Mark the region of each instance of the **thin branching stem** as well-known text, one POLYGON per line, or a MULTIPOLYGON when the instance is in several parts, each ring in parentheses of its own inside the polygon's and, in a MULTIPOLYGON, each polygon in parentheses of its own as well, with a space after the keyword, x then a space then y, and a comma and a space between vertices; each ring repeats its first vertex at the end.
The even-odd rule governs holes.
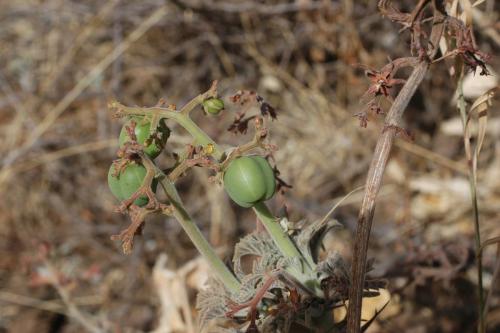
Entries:
MULTIPOLYGON (((468 175, 470 192, 471 196, 472 212, 474 224, 475 241, 476 261, 478 285, 477 289, 478 299, 478 333, 485 333, 484 306, 483 269, 482 266, 482 251, 480 231, 479 214, 477 193, 476 170, 473 165, 472 156, 467 156, 467 162, 469 169, 468 175)), ((464 147, 468 144, 465 140, 470 140, 466 134, 467 128, 467 121, 468 117, 466 109, 466 102, 463 93, 463 74, 458 83, 458 107, 462 122, 464 134, 464 147)))
POLYGON ((189 117, 189 113, 182 112, 184 109, 180 111, 173 110, 169 108, 157 107, 128 107, 118 103, 119 102, 112 102, 110 106, 117 109, 125 114, 146 116, 151 115, 173 120, 183 127, 194 139, 196 144, 206 147, 209 144, 213 145, 214 149, 214 157, 217 159, 221 159, 223 155, 223 151, 214 140, 213 140, 189 117))

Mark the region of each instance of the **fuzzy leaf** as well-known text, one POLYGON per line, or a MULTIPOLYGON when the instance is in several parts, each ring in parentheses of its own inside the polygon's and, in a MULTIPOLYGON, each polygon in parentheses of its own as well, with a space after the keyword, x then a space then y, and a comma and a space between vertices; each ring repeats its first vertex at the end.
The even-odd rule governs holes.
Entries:
POLYGON ((225 318, 225 315, 228 310, 227 304, 230 296, 223 284, 216 279, 210 278, 207 282, 206 288, 200 291, 197 296, 196 307, 199 312, 198 324, 199 328, 208 326, 213 319, 225 318))
POLYGON ((255 256, 260 258, 253 264, 253 273, 261 273, 265 272, 265 268, 270 267, 274 268, 275 265, 282 256, 274 243, 268 234, 255 232, 244 237, 235 247, 235 252, 233 258, 234 271, 238 278, 243 279, 246 275, 242 268, 241 261, 244 256, 255 256))

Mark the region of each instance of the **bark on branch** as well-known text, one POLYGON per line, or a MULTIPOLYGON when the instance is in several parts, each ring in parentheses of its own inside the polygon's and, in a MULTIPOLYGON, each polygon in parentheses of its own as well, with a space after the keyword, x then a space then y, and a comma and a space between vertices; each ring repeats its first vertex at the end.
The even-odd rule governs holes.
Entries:
MULTIPOLYGON (((348 333, 360 333, 361 306, 366 270, 367 252, 369 239, 375 207, 375 201, 381 185, 385 169, 397 130, 401 125, 402 116, 412 97, 423 80, 432 60, 436 55, 439 42, 445 26, 446 14, 440 1, 436 0, 433 4, 433 18, 432 29, 428 44, 427 51, 416 66, 396 98, 385 119, 385 125, 379 137, 367 177, 364 196, 358 218, 353 254, 353 260, 351 274, 351 285, 349 293, 349 301, 347 329, 348 333)), ((416 8, 419 12, 423 8, 416 8)), ((409 22, 411 26, 415 22, 409 22)))

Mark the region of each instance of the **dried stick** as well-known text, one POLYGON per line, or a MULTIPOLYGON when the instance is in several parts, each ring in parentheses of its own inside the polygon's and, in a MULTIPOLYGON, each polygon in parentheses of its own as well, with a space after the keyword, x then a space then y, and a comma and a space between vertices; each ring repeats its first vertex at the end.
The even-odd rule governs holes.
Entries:
POLYGON ((57 276, 57 270, 53 265, 48 259, 44 259, 45 266, 50 272, 50 283, 58 293, 67 308, 68 315, 72 318, 77 322, 89 332, 94 333, 102 333, 105 331, 95 323, 93 318, 92 318, 87 314, 82 312, 73 301, 67 289, 62 285, 57 276))
POLYGON ((437 46, 443 32, 445 20, 445 14, 434 3, 434 12, 432 32, 431 32, 427 57, 423 57, 416 66, 394 101, 385 119, 385 125, 378 140, 368 174, 365 186, 365 192, 361 208, 359 213, 354 245, 351 275, 351 286, 349 292, 349 305, 347 319, 347 333, 360 333, 361 306, 365 277, 368 245, 375 207, 375 201, 380 188, 385 169, 394 140, 400 126, 402 116, 412 97, 425 76, 430 64, 430 60, 434 58, 437 52, 437 46))

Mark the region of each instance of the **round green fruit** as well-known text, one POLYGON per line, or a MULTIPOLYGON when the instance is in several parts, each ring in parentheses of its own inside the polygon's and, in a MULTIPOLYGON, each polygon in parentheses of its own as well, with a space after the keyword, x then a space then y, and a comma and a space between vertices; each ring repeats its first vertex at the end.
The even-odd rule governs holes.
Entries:
MULTIPOLYGON (((135 130, 134 130, 137 140, 138 144, 144 145, 146 141, 150 136, 150 130, 151 124, 149 121, 145 121, 143 117, 133 117, 125 123, 121 130, 119 137, 119 143, 120 147, 123 147, 125 143, 131 141, 129 134, 127 131, 126 127, 131 127, 133 121, 135 124, 135 130)), ((144 152, 150 157, 154 159, 160 154, 164 147, 170 134, 170 131, 165 122, 162 118, 157 129, 158 135, 160 135, 160 139, 154 139, 153 142, 144 148, 144 152)))
POLYGON ((267 160, 260 156, 244 156, 236 159, 231 162, 224 173, 223 179, 224 183, 224 187, 231 199, 241 206, 246 208, 251 207, 260 202, 268 200, 274 195, 276 187, 276 183, 273 170, 267 160))
MULTIPOLYGON (((146 169, 144 166, 134 163, 129 163, 116 177, 115 165, 112 164, 108 172, 108 186, 115 197, 121 201, 128 199, 139 189, 146 175, 146 169)), ((147 204, 148 200, 147 196, 141 196, 134 201, 134 204, 138 206, 143 206, 147 204)), ((157 182, 153 180, 152 189, 154 193, 156 190, 157 182)))
POLYGON ((224 103, 221 99, 217 98, 211 98, 202 102, 203 108, 205 112, 212 115, 216 115, 220 113, 224 108, 224 103))

